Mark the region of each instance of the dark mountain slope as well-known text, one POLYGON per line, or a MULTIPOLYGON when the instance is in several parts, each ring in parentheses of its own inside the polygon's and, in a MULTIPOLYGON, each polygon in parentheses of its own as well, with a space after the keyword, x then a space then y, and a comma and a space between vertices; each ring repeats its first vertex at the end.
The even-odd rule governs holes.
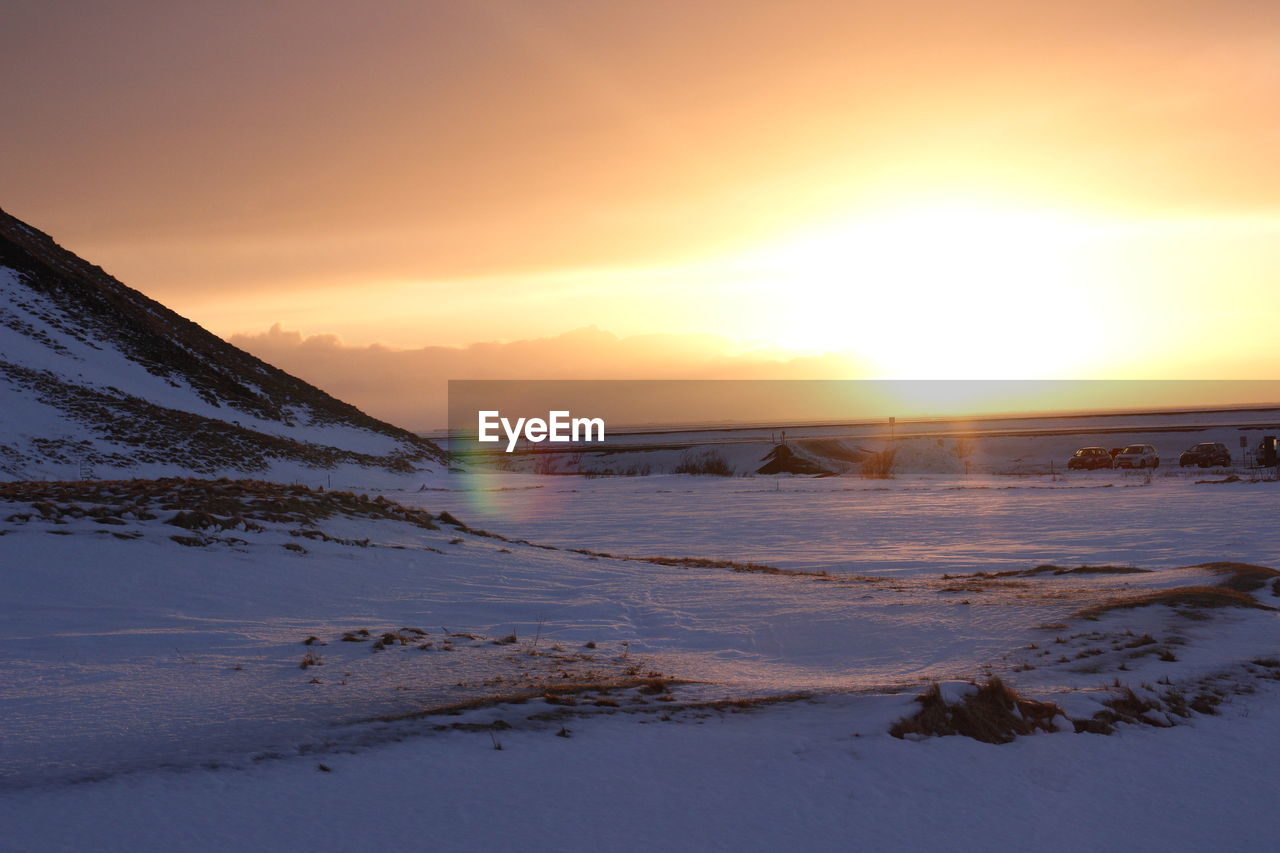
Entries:
POLYGON ((124 473, 145 465, 150 472, 268 472, 297 477, 295 470, 351 465, 404 472, 441 466, 446 457, 436 445, 400 428, 384 423, 231 345, 61 247, 48 236, 0 210, 0 472, 10 477, 68 477, 67 465, 104 467, 124 473))

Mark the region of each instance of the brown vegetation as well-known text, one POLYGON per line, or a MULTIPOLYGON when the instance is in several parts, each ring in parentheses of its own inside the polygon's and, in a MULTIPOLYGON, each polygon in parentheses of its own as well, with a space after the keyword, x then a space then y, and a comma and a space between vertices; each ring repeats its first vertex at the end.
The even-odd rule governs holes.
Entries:
MULTIPOLYGON (((509 703, 517 704, 540 698, 552 704, 575 704, 575 701, 564 701, 588 692, 607 693, 611 691, 635 688, 645 688, 650 691, 659 690, 655 685, 662 685, 661 689, 669 689, 671 685, 688 683, 677 679, 657 677, 645 677, 607 680, 547 684, 520 691, 482 696, 410 712, 380 715, 364 722, 393 722, 443 714, 452 714, 509 703)), ((596 704, 608 704, 607 700, 603 702, 597 700, 596 704)))
POLYGON ((1082 565, 1071 569, 1051 564, 1042 564, 1031 569, 994 572, 983 572, 955 575, 943 574, 943 580, 965 578, 994 579, 1016 577, 1032 577, 1046 575, 1058 576, 1073 574, 1126 574, 1149 573, 1153 570, 1127 566, 1105 565, 1082 565))
MULTIPOLYGON (((0 500, 31 504, 43 521, 55 521, 63 518, 96 517, 155 519, 157 512, 176 512, 166 523, 190 530, 260 530, 260 523, 309 524, 335 516, 402 521, 426 529, 438 529, 428 512, 406 507, 385 498, 246 479, 163 478, 151 480, 85 481, 24 481, 0 483, 0 500)), ((317 531, 300 534, 319 539, 323 535, 317 531)), ((30 514, 23 514, 10 520, 30 520, 30 514)))
POLYGON ((712 449, 697 455, 687 451, 673 470, 677 474, 707 475, 712 476, 731 477, 734 473, 727 461, 719 451, 712 449))
POLYGON ((1250 594, 1229 588, 1205 586, 1187 586, 1141 593, 1100 603, 1079 611, 1076 616, 1080 618, 1095 619, 1099 616, 1110 611, 1156 605, 1162 605, 1201 608, 1236 607, 1269 610, 1275 609, 1258 603, 1250 594))
POLYGON ((895 477, 897 448, 890 448, 883 451, 870 453, 860 466, 860 473, 862 477, 872 479, 891 479, 895 477))
POLYGON ((1052 719, 1064 713, 1056 704, 1027 699, 1020 696, 997 677, 993 677, 957 703, 947 704, 943 699, 939 685, 933 684, 916 700, 922 707, 916 714, 898 721, 889 729, 892 736, 903 739, 906 735, 929 736, 963 735, 984 742, 998 744, 1011 742, 1016 736, 1030 734, 1037 730, 1048 732, 1057 731, 1052 719))
POLYGON ((1259 565, 1228 561, 1203 563, 1193 567, 1206 569, 1216 574, 1227 576, 1217 586, 1244 592, 1250 592, 1260 589, 1268 582, 1274 583, 1280 576, 1280 571, 1259 565))

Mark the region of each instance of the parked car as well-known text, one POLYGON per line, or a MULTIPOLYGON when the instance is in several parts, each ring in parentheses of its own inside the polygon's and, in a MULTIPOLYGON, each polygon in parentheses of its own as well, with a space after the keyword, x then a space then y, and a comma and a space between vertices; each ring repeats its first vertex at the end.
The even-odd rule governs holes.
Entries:
POLYGON ((1159 464, 1159 455, 1153 446, 1146 444, 1127 445, 1114 459, 1114 468, 1157 468, 1159 464))
POLYGON ((1221 442, 1202 442, 1195 445, 1181 454, 1179 460, 1180 466, 1185 467, 1196 465, 1202 468, 1214 466, 1228 466, 1231 462, 1231 455, 1229 449, 1221 442))
POLYGON ((1280 464, 1280 443, 1276 436, 1264 436, 1257 448, 1256 454, 1257 464, 1266 467, 1275 467, 1280 464))
POLYGON ((1067 470, 1083 470, 1110 469, 1112 465, 1112 458, 1108 450, 1102 447, 1092 446, 1079 449, 1067 462, 1067 470))

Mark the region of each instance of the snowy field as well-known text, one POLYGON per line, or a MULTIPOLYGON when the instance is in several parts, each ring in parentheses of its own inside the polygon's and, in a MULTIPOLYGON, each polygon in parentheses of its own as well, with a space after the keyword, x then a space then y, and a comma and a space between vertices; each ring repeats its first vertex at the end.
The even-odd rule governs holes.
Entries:
POLYGON ((1280 566, 1280 537, 1274 536, 1279 483, 1196 483, 1224 477, 1197 469, 1157 471, 1149 480, 1142 472, 1074 472, 1068 477, 910 476, 884 481, 847 477, 716 478, 691 476, 599 478, 496 475, 500 478, 451 475, 442 482, 452 491, 393 494, 398 501, 427 508, 444 505, 473 526, 566 547, 586 547, 628 554, 663 554, 760 561, 789 568, 837 572, 905 575, 1009 570, 1047 562, 1069 565, 1123 561, 1150 568, 1167 568, 1226 558, 1280 566))
POLYGON ((1150 606, 1081 613, 1103 603, 1174 588, 1216 586, 1232 576, 1199 564, 1225 560, 1280 567, 1276 482, 1195 483, 1204 473, 1150 477, 1101 472, 1069 478, 920 476, 881 482, 852 478, 550 477, 510 474, 434 478, 425 490, 384 492, 407 507, 458 516, 464 528, 370 502, 334 504, 311 492, 257 501, 252 490, 180 520, 203 499, 160 487, 143 502, 127 484, 117 493, 0 501, 0 842, 2 850, 303 849, 911 849, 927 844, 945 849, 1269 849, 1276 834, 1269 755, 1280 745, 1280 619, 1270 581, 1243 594, 1247 607, 1150 606), (954 695, 989 674, 1062 709, 1057 734, 1036 733, 999 746, 959 737, 899 740, 887 733, 929 681, 943 681, 954 695), (1073 734, 1071 720, 1092 720, 1124 687, 1162 701, 1110 735, 1073 734))

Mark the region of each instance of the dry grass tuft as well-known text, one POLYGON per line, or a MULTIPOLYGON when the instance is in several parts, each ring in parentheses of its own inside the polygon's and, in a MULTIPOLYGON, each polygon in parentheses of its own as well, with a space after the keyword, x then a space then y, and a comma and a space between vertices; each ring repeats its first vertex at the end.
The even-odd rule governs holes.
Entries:
POLYGON ((1151 718, 1146 716, 1150 711, 1158 710, 1158 705, 1149 699, 1140 698, 1130 687, 1125 687, 1113 698, 1102 702, 1122 719, 1131 722, 1142 722, 1155 725, 1168 725, 1154 722, 1151 718))
POLYGON ((671 567, 688 568, 722 568, 741 573, 756 573, 827 579, 834 579, 826 571, 812 571, 785 569, 761 563, 686 557, 675 557, 655 556, 653 557, 624 557, 619 559, 642 562, 671 567))
POLYGON ((722 454, 717 450, 712 449, 697 455, 690 451, 686 451, 681 460, 673 469, 673 473, 678 474, 704 475, 730 477, 734 476, 734 471, 722 454))
POLYGON ((1203 563, 1192 568, 1205 568, 1214 573, 1227 576, 1217 586, 1242 592, 1250 592, 1260 589, 1268 582, 1273 582, 1280 578, 1280 571, 1259 565, 1228 561, 1203 563))
POLYGON ((1269 610, 1275 609, 1258 603, 1252 596, 1245 592, 1226 587, 1188 586, 1142 593, 1101 603, 1081 610, 1075 615, 1079 618, 1095 619, 1099 616, 1110 611, 1156 605, 1196 608, 1236 607, 1269 610))
POLYGON ((1052 720, 1063 712, 1056 704, 1027 699, 1020 696, 997 677, 993 677, 958 703, 948 704, 943 700, 939 686, 933 683, 916 701, 923 707, 915 715, 900 720, 890 728, 890 735, 901 739, 908 735, 925 736, 963 735, 987 743, 1001 744, 1010 742, 1020 735, 1030 734, 1038 729, 1047 732, 1057 731, 1052 720))
POLYGON ((1052 564, 1042 564, 1033 568, 1024 570, 1011 570, 996 572, 980 572, 954 575, 944 574, 943 580, 967 578, 994 579, 1017 577, 1034 577, 1048 575, 1057 576, 1075 574, 1126 574, 1149 573, 1153 570, 1131 566, 1113 565, 1082 565, 1073 568, 1069 568, 1052 564))
POLYGON ((870 453, 860 466, 860 474, 863 478, 872 479, 894 479, 896 470, 896 448, 889 448, 883 451, 870 453))
MULTIPOLYGON (((1105 565, 1083 565, 1073 568, 1052 567, 1052 575, 1079 574, 1126 574, 1149 573, 1153 570, 1129 566, 1105 565)), ((1039 573, 1038 570, 1033 570, 1027 574, 1039 573)))
MULTIPOLYGON (((442 714, 452 714, 504 704, 519 704, 534 699, 541 699, 552 704, 576 704, 576 700, 568 702, 558 701, 565 697, 572 698, 585 693, 595 693, 606 694, 612 691, 640 688, 652 688, 659 682, 666 686, 690 683, 678 679, 651 677, 546 684, 520 691, 482 696, 410 712, 379 715, 362 722, 393 722, 420 718, 442 714)), ((597 700, 593 703, 609 706, 611 700, 597 700)))

